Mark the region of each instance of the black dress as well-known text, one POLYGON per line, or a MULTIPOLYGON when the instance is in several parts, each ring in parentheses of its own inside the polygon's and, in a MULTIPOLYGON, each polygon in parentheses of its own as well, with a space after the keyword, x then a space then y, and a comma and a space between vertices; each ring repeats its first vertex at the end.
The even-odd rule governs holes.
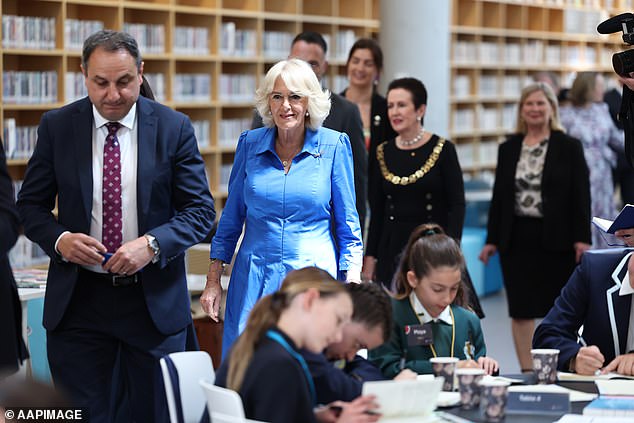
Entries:
MULTIPOLYGON (((396 184, 384 178, 376 153, 372 156, 369 164, 371 175, 368 181, 375 181, 369 188, 371 216, 366 255, 375 257, 377 261, 376 274, 377 280, 389 287, 398 264, 399 257, 412 231, 422 223, 438 223, 448 235, 459 241, 461 237, 465 212, 465 199, 462 173, 454 145, 449 141, 445 141, 441 152, 433 167, 422 177, 415 182, 407 185, 396 184)), ((385 164, 390 173, 400 176, 411 175, 423 166, 440 140, 437 135, 433 135, 427 143, 413 150, 403 150, 397 147, 393 138, 382 145, 385 164)))

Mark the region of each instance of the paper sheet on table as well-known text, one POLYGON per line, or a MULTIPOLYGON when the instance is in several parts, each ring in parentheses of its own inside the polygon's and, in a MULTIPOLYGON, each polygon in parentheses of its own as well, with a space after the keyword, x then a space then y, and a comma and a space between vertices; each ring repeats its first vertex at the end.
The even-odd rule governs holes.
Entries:
POLYGON ((550 384, 552 385, 530 385, 512 386, 508 388, 508 392, 519 392, 542 393, 569 393, 571 402, 575 402, 590 401, 596 398, 597 394, 583 392, 566 388, 558 385, 550 384))
POLYGON ((617 380, 613 379, 611 380, 595 380, 598 390, 601 395, 634 395, 634 380, 617 380))
POLYGON ((378 412, 384 415, 380 422, 387 422, 426 421, 422 419, 430 416, 435 408, 442 386, 443 378, 436 378, 432 380, 415 380, 393 381, 394 380, 365 382, 362 389, 362 395, 376 395, 376 401, 379 405, 378 412))
POLYGON ((558 420, 553 423, 632 423, 632 419, 629 417, 621 417, 601 416, 603 417, 595 416, 591 416, 575 414, 566 414, 558 420))

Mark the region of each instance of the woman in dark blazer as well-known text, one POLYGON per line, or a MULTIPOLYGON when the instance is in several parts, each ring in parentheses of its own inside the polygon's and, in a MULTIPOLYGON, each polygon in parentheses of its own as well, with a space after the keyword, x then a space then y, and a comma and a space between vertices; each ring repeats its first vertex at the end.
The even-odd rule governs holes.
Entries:
POLYGON ((17 290, 8 258, 8 253, 17 240, 19 221, 15 205, 12 183, 7 170, 4 148, 0 140, 0 341, 0 380, 6 375, 17 371, 19 365, 28 355, 24 341, 22 337, 21 308, 17 290))
POLYGON ((489 215, 487 241, 479 257, 484 263, 499 250, 516 351, 522 371, 530 370, 532 365, 530 353, 535 318, 543 317, 548 312, 584 251, 590 248, 590 205, 589 174, 581 143, 563 133, 559 118, 557 99, 551 88, 543 83, 535 83, 524 88, 518 106, 517 133, 509 137, 499 148, 495 182, 489 215))

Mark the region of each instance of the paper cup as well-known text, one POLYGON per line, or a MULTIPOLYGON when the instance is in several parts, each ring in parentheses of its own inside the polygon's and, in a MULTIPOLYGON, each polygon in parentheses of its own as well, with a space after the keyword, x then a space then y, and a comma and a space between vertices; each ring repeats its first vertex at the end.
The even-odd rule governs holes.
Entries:
POLYGON ((501 381, 493 380, 489 381, 483 380, 479 382, 481 390, 480 393, 480 414, 483 419, 488 422, 498 422, 504 419, 505 415, 505 411, 508 393, 508 389, 509 383, 501 381))
POLYGON ((533 370, 538 384, 552 384, 556 382, 557 374, 557 368, 559 349, 532 349, 531 352, 533 366, 533 370))
POLYGON ((483 369, 469 368, 456 368, 455 373, 460 394, 461 405, 463 409, 471 409, 476 407, 480 401, 480 387, 479 383, 486 373, 483 369))
POLYGON ((454 374, 456 367, 457 363, 460 359, 453 357, 435 357, 430 359, 432 366, 432 370, 434 375, 438 377, 440 376, 444 377, 443 391, 454 391, 454 374))

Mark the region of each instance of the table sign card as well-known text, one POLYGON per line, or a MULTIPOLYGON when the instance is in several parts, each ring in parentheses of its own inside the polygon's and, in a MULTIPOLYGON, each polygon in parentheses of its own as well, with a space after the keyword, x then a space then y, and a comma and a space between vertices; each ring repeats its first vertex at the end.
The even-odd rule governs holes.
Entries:
POLYGON ((570 412, 570 394, 565 388, 559 389, 551 385, 530 385, 526 386, 512 386, 508 388, 507 414, 562 414, 570 412))

